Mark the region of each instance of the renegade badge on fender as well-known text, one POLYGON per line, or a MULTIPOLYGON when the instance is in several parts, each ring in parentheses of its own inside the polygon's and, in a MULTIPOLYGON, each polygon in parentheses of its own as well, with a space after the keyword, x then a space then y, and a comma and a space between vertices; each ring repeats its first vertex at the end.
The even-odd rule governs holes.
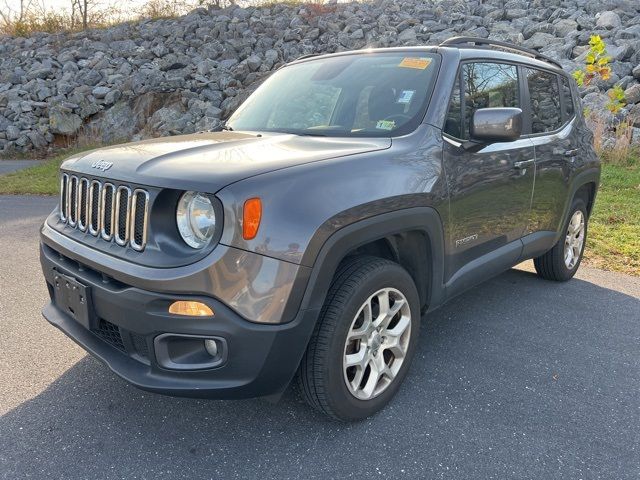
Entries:
POLYGON ((502 42, 457 37, 435 47, 380 49, 301 58, 278 70, 249 97, 227 122, 224 131, 157 139, 104 148, 70 158, 61 166, 60 205, 46 220, 41 231, 41 260, 51 299, 43 316, 122 377, 142 389, 173 395, 221 398, 280 395, 295 377, 310 405, 342 421, 365 418, 384 407, 398 390, 409 369, 417 345, 421 316, 468 288, 527 259, 534 259, 536 270, 545 280, 569 280, 579 267, 601 172, 573 80, 552 59, 502 42))

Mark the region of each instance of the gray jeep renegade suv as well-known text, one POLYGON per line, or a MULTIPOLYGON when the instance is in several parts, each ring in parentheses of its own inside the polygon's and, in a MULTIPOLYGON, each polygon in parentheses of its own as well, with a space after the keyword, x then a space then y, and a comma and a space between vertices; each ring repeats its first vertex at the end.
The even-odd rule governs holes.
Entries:
POLYGON ((553 60, 512 45, 473 38, 454 38, 438 46, 368 50, 302 58, 278 70, 243 103, 221 131, 137 142, 75 155, 62 164, 60 205, 46 220, 41 231, 41 262, 51 298, 43 316, 126 380, 145 390, 173 395, 220 398, 280 395, 297 374, 301 391, 312 406, 338 419, 355 420, 373 414, 390 401, 406 375, 417 344, 421 316, 474 285, 530 258, 540 276, 548 280, 570 280, 580 264, 600 173, 573 81, 553 60))

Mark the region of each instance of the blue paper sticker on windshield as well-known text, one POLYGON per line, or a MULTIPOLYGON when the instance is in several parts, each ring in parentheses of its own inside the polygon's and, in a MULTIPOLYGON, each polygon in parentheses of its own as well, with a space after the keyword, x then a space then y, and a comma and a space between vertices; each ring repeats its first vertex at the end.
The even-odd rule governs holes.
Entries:
POLYGON ((415 94, 415 90, 403 90, 400 94, 397 103, 404 104, 408 104, 410 103, 413 96, 415 94))

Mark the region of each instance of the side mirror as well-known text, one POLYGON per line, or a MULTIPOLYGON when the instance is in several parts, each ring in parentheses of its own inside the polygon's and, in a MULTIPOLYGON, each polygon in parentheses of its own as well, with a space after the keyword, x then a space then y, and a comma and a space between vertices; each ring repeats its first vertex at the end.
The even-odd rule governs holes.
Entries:
POLYGON ((486 143, 499 142, 507 142, 517 140, 522 135, 522 109, 516 108, 500 107, 502 108, 484 108, 476 110, 473 115, 471 125, 471 139, 486 143))

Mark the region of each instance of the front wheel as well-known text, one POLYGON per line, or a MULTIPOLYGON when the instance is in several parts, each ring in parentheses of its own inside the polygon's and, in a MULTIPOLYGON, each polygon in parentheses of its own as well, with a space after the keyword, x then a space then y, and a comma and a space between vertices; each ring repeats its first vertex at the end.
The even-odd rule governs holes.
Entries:
POLYGON ((573 202, 563 235, 554 247, 543 255, 534 259, 534 265, 538 275, 545 279, 557 281, 566 281, 572 278, 575 274, 581 262, 585 246, 587 233, 587 214, 585 202, 580 198, 576 198, 573 202))
POLYGON ((348 421, 366 418, 384 407, 396 393, 405 377, 415 350, 420 326, 420 314, 418 294, 412 278, 401 266, 388 260, 372 257, 356 257, 343 263, 335 276, 300 368, 299 376, 302 392, 311 406, 339 420, 348 421))

